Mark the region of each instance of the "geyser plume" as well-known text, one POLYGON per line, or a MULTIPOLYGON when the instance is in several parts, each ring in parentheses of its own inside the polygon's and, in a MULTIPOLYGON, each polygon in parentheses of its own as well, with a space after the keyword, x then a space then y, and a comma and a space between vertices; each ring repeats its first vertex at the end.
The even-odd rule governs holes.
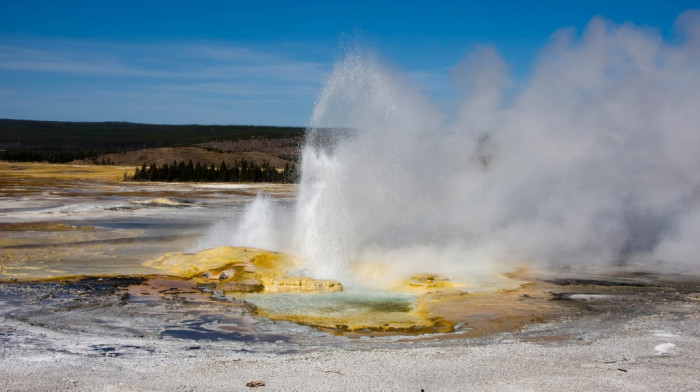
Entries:
POLYGON ((270 198, 262 194, 258 194, 256 198, 241 211, 231 216, 225 216, 207 232, 192 251, 217 247, 234 245, 266 249, 275 249, 279 247, 284 233, 278 229, 283 215, 281 209, 276 206, 270 198))
POLYGON ((454 117, 440 112, 396 72, 367 55, 351 55, 336 65, 318 98, 302 159, 302 176, 293 224, 280 229, 293 232, 288 241, 278 241, 273 248, 289 251, 308 260, 310 272, 319 277, 344 278, 357 260, 376 261, 408 271, 467 272, 474 268, 502 263, 544 263, 548 265, 601 265, 663 261, 698 268, 700 226, 700 40, 700 13, 694 11, 681 14, 676 27, 684 41, 671 46, 652 30, 593 18, 579 38, 567 30, 556 32, 535 63, 531 76, 504 100, 504 91, 509 88, 508 67, 496 51, 488 47, 475 48, 453 71, 452 78, 459 100, 454 117))

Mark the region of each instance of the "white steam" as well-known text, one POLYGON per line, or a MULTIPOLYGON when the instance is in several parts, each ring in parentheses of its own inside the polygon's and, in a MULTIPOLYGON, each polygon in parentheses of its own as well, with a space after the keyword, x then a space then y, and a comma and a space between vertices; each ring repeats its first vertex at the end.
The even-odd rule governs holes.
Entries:
POLYGON ((528 262, 562 265, 593 265, 665 261, 697 267, 700 250, 700 136, 700 12, 690 10, 679 17, 676 26, 684 41, 670 45, 654 31, 630 25, 616 25, 599 18, 593 19, 579 38, 567 30, 554 33, 550 43, 540 54, 530 78, 514 93, 502 97, 510 82, 507 65, 492 47, 475 48, 452 72, 452 79, 460 100, 457 113, 452 119, 437 110, 397 73, 367 55, 351 55, 335 66, 317 102, 303 155, 302 177, 295 216, 291 241, 275 243, 275 232, 264 232, 269 247, 290 251, 308 260, 310 269, 319 277, 344 277, 356 260, 383 259, 409 269, 462 271, 503 262, 528 262))
POLYGON ((200 240, 196 247, 198 249, 204 249, 232 245, 266 249, 274 249, 280 246, 282 227, 278 227, 279 222, 275 222, 282 217, 281 211, 270 198, 259 193, 252 203, 248 204, 242 212, 231 216, 224 217, 207 232, 200 240), (234 217, 239 218, 234 221, 234 217))

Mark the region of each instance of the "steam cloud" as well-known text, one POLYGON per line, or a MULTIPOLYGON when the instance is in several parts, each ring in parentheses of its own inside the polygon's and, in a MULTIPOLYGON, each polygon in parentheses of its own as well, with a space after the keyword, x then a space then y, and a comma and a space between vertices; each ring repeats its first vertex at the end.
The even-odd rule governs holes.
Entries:
MULTIPOLYGON (((700 11, 687 11, 675 21, 681 42, 668 44, 653 30, 628 24, 616 25, 600 18, 593 19, 580 36, 569 30, 557 31, 539 55, 529 79, 513 93, 503 96, 510 86, 507 64, 492 47, 478 47, 453 69, 452 80, 459 99, 457 114, 451 118, 434 108, 407 80, 369 55, 355 53, 336 65, 319 96, 303 152, 301 184, 295 211, 280 219, 288 224, 275 224, 274 247, 308 259, 310 272, 319 277, 344 277, 356 260, 375 260, 411 270, 460 271, 503 263, 534 263, 563 266, 656 263, 697 268, 700 246, 700 11), (328 128, 351 130, 328 142, 328 128)), ((260 202, 252 207, 260 215, 260 202)))

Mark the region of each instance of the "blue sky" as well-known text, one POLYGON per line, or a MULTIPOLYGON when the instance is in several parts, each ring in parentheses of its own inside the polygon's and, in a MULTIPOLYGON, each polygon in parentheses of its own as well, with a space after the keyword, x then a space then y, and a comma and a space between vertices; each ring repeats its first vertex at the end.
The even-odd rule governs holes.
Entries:
POLYGON ((465 1, 228 1, 13 1, 0 0, 0 118, 78 121, 126 121, 156 123, 306 125, 322 83, 335 62, 349 49, 369 50, 402 72, 437 103, 450 101, 449 72, 474 44, 493 45, 506 59, 515 80, 526 80, 531 62, 555 31, 569 26, 579 31, 597 14, 616 23, 632 23, 651 28, 673 43, 673 20, 684 10, 700 7, 697 1, 465 1))

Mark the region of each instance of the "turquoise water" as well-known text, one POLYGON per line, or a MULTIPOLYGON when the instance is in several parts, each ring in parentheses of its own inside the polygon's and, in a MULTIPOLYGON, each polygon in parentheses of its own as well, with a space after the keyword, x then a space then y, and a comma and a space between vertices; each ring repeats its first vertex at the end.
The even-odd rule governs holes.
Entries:
POLYGON ((385 313, 407 313, 414 310, 417 296, 413 294, 362 290, 349 290, 341 292, 324 294, 320 293, 294 293, 254 294, 235 295, 236 297, 252 303, 268 312, 280 314, 292 314, 327 317, 341 316, 345 317, 360 314, 365 314, 374 312, 385 313))

